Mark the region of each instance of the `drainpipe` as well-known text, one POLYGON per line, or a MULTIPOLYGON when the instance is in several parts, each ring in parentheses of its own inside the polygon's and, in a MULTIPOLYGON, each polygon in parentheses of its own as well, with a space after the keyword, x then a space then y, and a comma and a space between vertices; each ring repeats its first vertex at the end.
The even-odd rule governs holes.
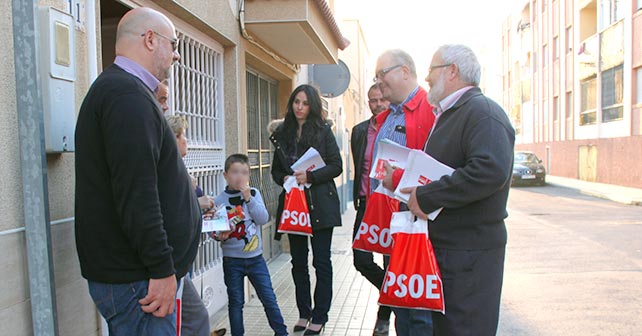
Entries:
POLYGON ((44 142, 43 101, 38 69, 40 49, 37 16, 38 1, 12 0, 12 14, 14 45, 15 82, 22 178, 22 189, 29 282, 33 335, 58 336, 56 301, 51 248, 51 241, 45 147, 44 142))

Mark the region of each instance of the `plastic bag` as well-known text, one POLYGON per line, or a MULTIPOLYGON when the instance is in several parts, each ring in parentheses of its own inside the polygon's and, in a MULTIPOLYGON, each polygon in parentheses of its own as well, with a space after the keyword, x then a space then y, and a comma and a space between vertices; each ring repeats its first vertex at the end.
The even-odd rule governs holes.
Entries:
POLYGON ((392 253, 384 282, 380 291, 379 304, 387 306, 438 311, 445 315, 445 308, 441 276, 432 245, 428 237, 428 228, 426 220, 415 220, 413 215, 409 211, 393 213, 391 224, 391 232, 394 240, 392 253))
POLYGON ((355 249, 370 252, 375 252, 387 255, 390 255, 392 251, 392 237, 390 233, 390 223, 393 212, 398 211, 400 202, 392 197, 392 193, 386 189, 380 184, 372 195, 368 198, 365 213, 354 240, 352 248, 355 249))
POLYGON ((287 192, 285 196, 283 211, 280 218, 280 222, 278 228, 278 233, 285 233, 309 236, 312 236, 312 229, 310 219, 310 215, 303 185, 292 185, 293 177, 290 177, 284 186, 287 192))

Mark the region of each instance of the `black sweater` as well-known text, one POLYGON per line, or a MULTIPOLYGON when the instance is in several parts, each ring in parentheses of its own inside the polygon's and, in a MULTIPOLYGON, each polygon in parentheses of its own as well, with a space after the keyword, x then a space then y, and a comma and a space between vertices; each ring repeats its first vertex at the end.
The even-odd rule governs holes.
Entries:
POLYGON ((504 221, 507 216, 506 206, 510 185, 512 170, 515 133, 505 112, 494 102, 484 96, 478 88, 472 88, 461 97, 453 107, 443 112, 428 142, 426 152, 441 162, 455 169, 454 173, 417 189, 417 196, 420 207, 425 213, 429 213, 441 207, 445 207, 434 222, 429 222, 430 239, 435 247, 455 249, 490 249, 505 246, 507 237, 504 221))
POLYGON ((185 275, 196 255, 201 228, 200 209, 186 169, 178 151, 175 137, 162 114, 153 92, 137 78, 113 64, 103 72, 92 85, 83 102, 78 116, 75 139, 76 143, 75 163, 76 179, 75 210, 75 225, 76 243, 83 277, 90 280, 108 283, 126 283, 153 278, 157 279, 175 274, 179 278, 185 275))

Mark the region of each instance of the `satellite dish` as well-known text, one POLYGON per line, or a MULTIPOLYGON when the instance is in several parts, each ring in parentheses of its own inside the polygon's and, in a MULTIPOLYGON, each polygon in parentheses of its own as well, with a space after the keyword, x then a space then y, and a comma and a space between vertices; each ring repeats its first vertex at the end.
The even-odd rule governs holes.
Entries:
POLYGON ((344 93, 348 87, 350 80, 350 72, 346 64, 342 61, 338 59, 338 64, 315 64, 312 68, 312 76, 311 81, 313 85, 318 87, 322 96, 328 98, 336 97, 344 93))

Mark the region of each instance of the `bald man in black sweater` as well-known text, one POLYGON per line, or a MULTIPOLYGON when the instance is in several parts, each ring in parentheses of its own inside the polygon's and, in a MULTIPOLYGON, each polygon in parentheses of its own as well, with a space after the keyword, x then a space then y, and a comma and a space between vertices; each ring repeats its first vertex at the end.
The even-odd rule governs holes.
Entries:
POLYGON ((139 8, 127 12, 118 24, 115 61, 93 83, 80 109, 76 129, 76 195, 75 224, 76 242, 82 274, 88 281, 90 293, 98 309, 108 323, 110 335, 176 335, 176 318, 174 310, 178 282, 186 274, 196 256, 201 228, 200 210, 187 171, 178 151, 174 135, 163 116, 155 95, 159 81, 168 78, 173 63, 179 59, 175 29, 170 20, 162 14, 149 8, 139 8))

